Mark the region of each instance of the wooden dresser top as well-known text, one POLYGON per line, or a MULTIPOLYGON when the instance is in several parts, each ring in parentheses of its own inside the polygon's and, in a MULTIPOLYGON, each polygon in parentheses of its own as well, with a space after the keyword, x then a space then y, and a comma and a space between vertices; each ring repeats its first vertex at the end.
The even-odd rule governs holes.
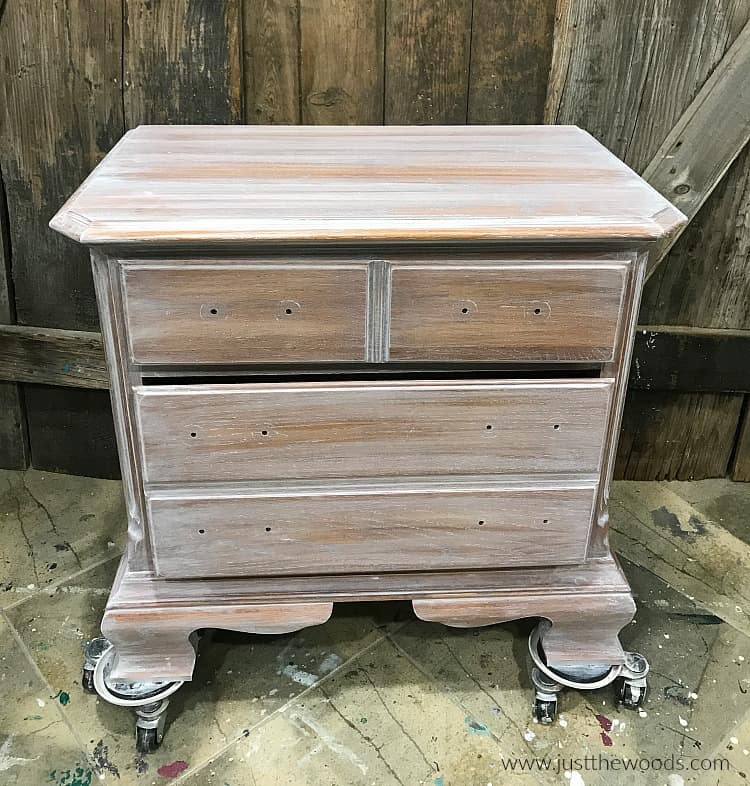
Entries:
POLYGON ((128 132, 52 220, 50 227, 86 244, 258 242, 395 242, 655 240, 686 221, 684 215, 587 133, 574 126, 325 127, 277 126, 142 126, 128 132))

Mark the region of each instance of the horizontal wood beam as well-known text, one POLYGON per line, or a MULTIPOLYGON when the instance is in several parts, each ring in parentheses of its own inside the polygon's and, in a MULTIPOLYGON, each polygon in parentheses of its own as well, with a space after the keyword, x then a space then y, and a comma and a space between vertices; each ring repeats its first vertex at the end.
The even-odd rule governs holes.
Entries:
POLYGON ((0 380, 99 389, 109 388, 109 383, 102 342, 101 333, 12 325, 0 325, 0 380))
MULTIPOLYGON (((750 139, 750 22, 748 22, 705 83, 695 98, 683 113, 641 175, 658 191, 677 206, 691 221, 750 139)), ((684 230, 684 226, 657 242, 651 252, 647 277, 653 273, 684 230)))
POLYGON ((750 391, 750 330, 732 330, 666 326, 638 326, 630 371, 629 386, 635 389, 710 393, 750 391))
MULTIPOLYGON (((633 389, 715 393, 724 392, 750 392, 750 330, 727 330, 669 326, 639 326, 637 330, 629 383, 633 389)), ((26 382, 94 389, 107 389, 109 382, 100 333, 20 326, 0 326, 0 381, 26 382)))

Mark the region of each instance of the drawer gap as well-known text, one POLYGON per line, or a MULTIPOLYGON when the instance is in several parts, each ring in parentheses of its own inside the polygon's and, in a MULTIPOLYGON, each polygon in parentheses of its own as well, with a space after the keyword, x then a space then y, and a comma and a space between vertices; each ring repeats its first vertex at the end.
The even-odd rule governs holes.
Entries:
POLYGON ((394 380, 410 381, 427 380, 449 380, 464 381, 489 379, 498 380, 531 379, 595 379, 601 376, 601 367, 561 365, 517 364, 511 366, 499 364, 477 366, 461 364, 452 364, 448 367, 437 368, 424 365, 408 369, 385 364, 366 367, 331 369, 327 367, 325 372, 299 369, 266 369, 249 373, 239 373, 235 370, 227 373, 185 374, 174 374, 173 368, 169 374, 142 374, 142 384, 146 386, 156 386, 182 384, 189 385, 272 383, 313 382, 331 382, 332 373, 347 381, 394 380))

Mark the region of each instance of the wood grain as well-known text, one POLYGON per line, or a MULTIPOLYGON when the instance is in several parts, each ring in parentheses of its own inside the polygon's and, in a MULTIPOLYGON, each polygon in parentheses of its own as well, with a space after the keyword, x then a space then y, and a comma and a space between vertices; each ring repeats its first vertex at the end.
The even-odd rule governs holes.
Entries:
POLYGON ((47 229, 47 221, 123 133, 120 87, 122 24, 120 0, 50 0, 40 5, 36 0, 20 0, 6 5, 0 29, 0 163, 7 196, 16 308, 19 323, 72 329, 95 330, 98 323, 87 253, 47 229))
POLYGON ((298 478, 321 478, 560 472, 590 473, 598 471, 604 427, 608 412, 611 381, 561 382, 408 382, 197 385, 141 387, 135 390, 147 482, 188 482, 298 478))
POLYGON ((463 486, 438 485, 383 487, 379 489, 349 487, 341 491, 334 486, 313 495, 307 489, 294 493, 281 487, 274 495, 267 493, 202 496, 195 492, 186 497, 149 495, 149 510, 157 575, 169 578, 279 575, 302 575, 507 567, 580 563, 585 556, 596 485, 556 488, 552 485, 514 488, 498 483, 463 486))
POLYGON ((617 478, 632 480, 692 480, 707 477, 724 477, 728 472, 743 402, 743 394, 699 394, 643 391, 631 391, 624 416, 615 472, 617 478), (660 445, 659 451, 652 450, 652 445, 660 445))
POLYGON ((105 364, 100 333, 35 328, 15 326, 0 326, 0 380, 16 380, 26 382, 101 389, 107 389, 110 384, 105 364))
POLYGON ((555 9, 555 0, 526 0, 521 3, 510 0, 472 0, 471 54, 467 123, 543 123, 548 77, 552 55, 555 9))
POLYGON ((330 125, 377 124, 383 123, 383 83, 385 0, 374 0, 364 3, 359 0, 301 0, 299 8, 300 20, 301 117, 304 124, 330 125))
POLYGON ((258 265, 250 267, 152 267, 126 266, 122 271, 130 358, 137 363, 185 363, 204 364, 305 361, 310 362, 364 360, 367 286, 367 271, 363 265, 317 267, 313 265, 295 266, 258 265))
POLYGON ((443 268, 402 265, 393 269, 390 326, 390 360, 538 360, 553 361, 588 360, 602 362, 612 359, 626 276, 626 265, 597 268, 527 264, 518 267, 508 266, 498 269, 464 267, 443 268))
POLYGON ((122 97, 126 127, 132 128, 143 123, 236 123, 242 119, 242 97, 239 28, 239 0, 174 0, 168 4, 146 0, 124 0, 123 72, 125 80, 122 97))
POLYGON ((750 407, 748 407, 748 398, 746 395, 744 407, 744 414, 740 422, 740 428, 738 433, 736 447, 732 467, 732 480, 750 482, 750 407))
POLYGON ((28 383, 24 388, 24 396, 29 413, 34 413, 28 419, 28 434, 33 466, 41 470, 104 478, 118 479, 120 475, 109 394, 102 390, 76 389, 65 389, 70 395, 63 397, 61 387, 28 383))
POLYGON ((125 555, 123 559, 110 597, 110 608, 151 609, 198 605, 202 602, 211 605, 302 602, 344 602, 362 600, 400 600, 416 598, 464 598, 484 594, 523 598, 560 593, 570 596, 573 604, 577 594, 607 595, 630 592, 627 581, 611 555, 570 566, 499 569, 501 570, 374 573, 355 575, 259 577, 229 578, 209 582, 199 579, 186 579, 179 581, 158 578, 149 571, 135 570, 125 555))
POLYGON ((466 122, 469 78, 471 15, 471 0, 390 0, 388 4, 386 37, 387 41, 385 111, 385 122, 389 124, 458 124, 466 122))
POLYGON ((299 0, 242 0, 243 28, 243 61, 245 122, 263 124, 295 124, 300 122, 299 45, 299 0))
MULTIPOLYGON (((572 0, 559 4, 546 121, 578 123, 638 171, 644 171, 714 70, 749 19, 750 3, 745 0, 668 0, 659 4, 656 24, 654 3, 628 0, 616 5, 589 0, 572 0)), ((646 287, 640 321, 644 324, 677 324, 702 327, 742 328, 748 326, 736 321, 719 324, 711 319, 695 319, 696 312, 725 297, 742 301, 746 285, 730 286, 727 274, 734 282, 747 280, 745 216, 725 203, 742 204, 735 192, 744 190, 748 171, 746 162, 738 169, 738 177, 723 196, 718 188, 690 226, 690 242, 683 236, 646 287), (679 303, 690 304, 679 318, 670 317, 679 303)), ((626 438, 620 448, 619 472, 624 465, 654 474, 627 474, 628 478, 651 479, 671 475, 682 463, 694 477, 708 477, 725 463, 726 414, 712 401, 696 396, 692 402, 669 395, 644 397, 630 396, 634 410, 626 413, 626 438), (685 412, 697 416, 693 436, 686 437, 685 412), (674 441, 662 427, 672 421, 680 437, 674 441), (627 443, 635 451, 631 460, 622 453, 627 443), (706 433, 721 435, 721 442, 703 439, 706 433), (683 459, 680 452, 689 445, 690 456, 683 459)), ((728 411, 738 413, 735 406, 728 403, 728 411)), ((717 140, 716 154, 725 142, 717 140)))
POLYGON ((303 603, 214 606, 204 603, 197 603, 193 606, 172 609, 169 614, 159 610, 125 609, 107 608, 102 621, 102 634, 115 646, 116 654, 110 675, 115 680, 191 680, 195 663, 196 653, 189 636, 195 631, 206 628, 226 629, 248 633, 277 635, 291 632, 313 625, 322 624, 331 616, 333 603, 303 603))
POLYGON ((516 598, 486 594, 472 598, 420 599, 413 601, 414 610, 418 618, 457 627, 473 627, 500 623, 527 617, 541 617, 553 623, 544 631, 543 642, 546 661, 552 668, 563 669, 598 666, 604 668, 624 662, 624 653, 617 634, 634 618, 636 607, 630 592, 604 595, 597 594, 569 596, 561 592, 553 596, 543 595, 516 598))
MULTIPOLYGON (((29 455, 25 409, 20 385, 0 382, 0 466, 4 469, 25 470, 29 462, 29 455)), ((16 317, 12 281, 12 258, 7 206, 1 166, 0 168, 0 326, 14 323, 16 317)), ((0 363, 0 378, 7 365, 4 359, 0 363)))
MULTIPOLYGON (((748 22, 704 84, 698 94, 674 126, 643 172, 643 177, 661 193, 671 200, 689 219, 693 218, 750 139, 750 85, 747 76, 750 71, 750 22, 748 22), (705 139, 710 136, 714 141, 710 146, 705 146, 705 139)), ((659 241, 653 251, 649 274, 653 273, 681 233, 678 229, 659 241)))
POLYGON ((52 227, 86 244, 146 242, 349 242, 480 241, 653 240, 684 220, 681 214, 586 133, 572 127, 355 127, 159 126, 132 130, 107 160, 52 220, 52 227))

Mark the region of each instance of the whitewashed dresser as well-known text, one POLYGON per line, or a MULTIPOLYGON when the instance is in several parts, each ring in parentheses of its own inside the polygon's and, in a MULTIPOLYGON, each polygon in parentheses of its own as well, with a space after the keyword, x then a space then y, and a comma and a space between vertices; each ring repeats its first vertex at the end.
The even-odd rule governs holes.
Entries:
POLYGON ((182 127, 138 127, 124 137, 50 223, 53 228, 90 247, 106 350, 128 515, 128 546, 102 621, 103 638, 89 645, 84 681, 109 701, 136 708, 138 748, 148 751, 160 743, 168 696, 194 672, 196 630, 215 628, 273 635, 325 623, 336 601, 408 599, 421 619, 457 626, 481 626, 529 616, 542 618, 530 639, 538 720, 551 721, 561 686, 590 687, 617 680, 620 701, 635 707, 643 698, 647 665, 641 656, 624 653, 617 636, 636 610, 629 587, 609 548, 607 502, 633 334, 649 245, 684 222, 682 214, 585 132, 575 127, 182 127))

